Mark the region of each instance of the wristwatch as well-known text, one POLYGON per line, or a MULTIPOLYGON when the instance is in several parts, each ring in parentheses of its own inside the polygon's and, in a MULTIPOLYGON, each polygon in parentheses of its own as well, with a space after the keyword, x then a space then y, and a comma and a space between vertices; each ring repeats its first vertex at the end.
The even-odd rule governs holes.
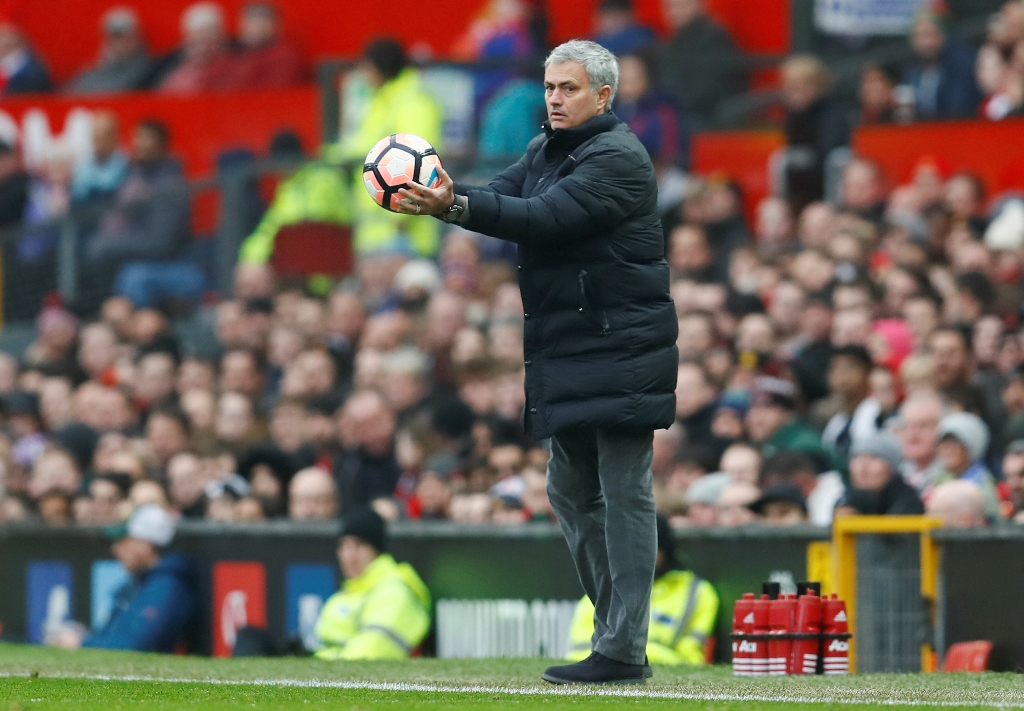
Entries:
POLYGON ((467 211, 468 205, 468 197, 461 195, 455 195, 453 203, 447 210, 440 214, 440 218, 445 222, 451 224, 455 224, 459 222, 467 211))

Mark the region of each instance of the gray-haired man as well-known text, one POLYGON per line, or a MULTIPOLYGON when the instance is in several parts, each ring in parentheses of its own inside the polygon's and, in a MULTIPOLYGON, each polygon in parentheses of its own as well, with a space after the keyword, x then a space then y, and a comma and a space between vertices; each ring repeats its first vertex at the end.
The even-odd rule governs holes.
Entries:
POLYGON ((643 683, 650 672, 645 655, 657 541, 651 470, 653 430, 673 424, 678 353, 675 343, 677 328, 657 204, 657 186, 653 166, 641 143, 609 109, 619 79, 616 58, 594 42, 571 41, 554 49, 545 62, 545 87, 548 121, 522 158, 485 187, 457 185, 441 170, 442 185, 435 190, 417 186, 403 192, 402 212, 434 215, 472 230, 516 242, 519 247, 519 280, 525 311, 526 429, 534 438, 552 438, 547 490, 575 561, 584 589, 596 607, 591 657, 576 664, 549 668, 542 678, 553 683, 643 683))

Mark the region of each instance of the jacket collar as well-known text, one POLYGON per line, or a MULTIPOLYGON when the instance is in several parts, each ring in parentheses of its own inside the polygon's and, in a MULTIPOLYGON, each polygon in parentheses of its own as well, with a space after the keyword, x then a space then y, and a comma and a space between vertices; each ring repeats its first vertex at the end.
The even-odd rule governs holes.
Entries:
POLYGON ((542 126, 549 140, 549 145, 571 151, 586 141, 597 135, 611 130, 620 123, 620 119, 612 112, 608 112, 595 116, 579 126, 566 129, 553 129, 549 122, 545 121, 542 126))

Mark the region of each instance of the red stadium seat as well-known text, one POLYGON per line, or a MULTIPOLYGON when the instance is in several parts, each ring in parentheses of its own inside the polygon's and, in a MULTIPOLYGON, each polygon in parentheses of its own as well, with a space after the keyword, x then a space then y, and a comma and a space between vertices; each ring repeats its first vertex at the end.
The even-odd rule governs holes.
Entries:
POLYGON ((941 671, 948 672, 960 671, 965 672, 982 672, 987 670, 989 658, 993 645, 991 641, 980 640, 982 641, 959 642, 950 646, 945 656, 941 671))
POLYGON ((304 222, 283 227, 277 232, 271 262, 278 274, 285 276, 308 276, 316 274, 325 274, 331 276, 345 276, 352 272, 354 262, 351 229, 336 224, 317 222, 304 222))

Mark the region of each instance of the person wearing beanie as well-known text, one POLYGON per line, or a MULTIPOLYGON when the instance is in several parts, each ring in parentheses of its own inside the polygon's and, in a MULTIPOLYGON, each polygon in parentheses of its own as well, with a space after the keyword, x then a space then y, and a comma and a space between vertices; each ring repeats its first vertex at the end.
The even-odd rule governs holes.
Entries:
MULTIPOLYGON (((948 481, 963 480, 972 482, 980 488, 985 501, 985 514, 990 521, 1000 518, 999 498, 994 479, 984 460, 990 441, 989 429, 982 419, 969 412, 953 412, 940 419, 937 433, 939 440, 937 456, 941 469, 934 481, 934 488, 948 481)), ((931 493, 929 489, 923 498, 927 501, 931 493)))
POLYGON ((430 627, 431 611, 431 594, 410 564, 399 563, 388 553, 386 525, 382 517, 370 507, 360 507, 351 510, 345 515, 339 538, 337 553, 344 580, 341 590, 325 602, 313 631, 322 646, 314 652, 317 658, 330 660, 397 659, 409 657, 422 643, 430 627))
POLYGON ((851 486, 840 499, 836 507, 836 515, 920 515, 924 513, 924 506, 916 491, 905 482, 900 472, 904 457, 901 444, 895 436, 885 430, 871 436, 854 442, 850 452, 850 474, 851 486))
MULTIPOLYGON (((675 542, 667 517, 659 514, 657 518, 658 547, 655 578, 651 595, 650 626, 646 651, 649 662, 655 664, 671 664, 702 665, 707 663, 705 645, 714 633, 720 598, 713 586, 679 563, 675 548, 675 542)), ((570 630, 570 645, 567 660, 583 660, 590 652, 594 630, 594 605, 585 595, 577 606, 570 630)))
POLYGON ((146 504, 135 509, 127 522, 106 529, 107 536, 115 540, 111 548, 114 557, 123 565, 130 577, 114 595, 114 603, 109 619, 100 627, 86 635, 84 626, 74 623, 67 624, 48 634, 47 643, 64 648, 80 647, 170 653, 191 640, 199 609, 194 564, 181 554, 167 551, 175 535, 176 523, 170 513, 156 504, 146 504))

